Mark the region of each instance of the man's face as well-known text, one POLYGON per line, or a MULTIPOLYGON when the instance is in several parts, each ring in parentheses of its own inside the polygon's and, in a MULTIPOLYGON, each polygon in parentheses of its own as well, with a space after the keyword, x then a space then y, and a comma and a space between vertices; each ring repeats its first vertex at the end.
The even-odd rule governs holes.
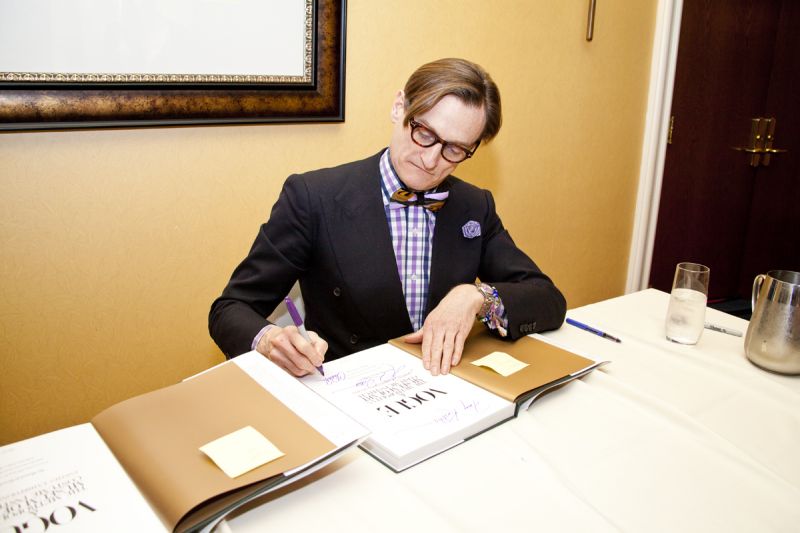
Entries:
MULTIPOLYGON (((390 146, 391 161, 399 177, 410 190, 425 191, 436 187, 454 170, 458 163, 452 163, 443 158, 441 154, 442 145, 438 142, 427 148, 417 145, 411 138, 411 125, 403 126, 404 106, 405 94, 400 90, 393 104, 391 116, 394 126, 390 146)), ((484 126, 485 116, 483 107, 469 107, 454 95, 447 95, 428 111, 412 118, 433 132, 441 139, 471 149, 478 141, 484 126)))

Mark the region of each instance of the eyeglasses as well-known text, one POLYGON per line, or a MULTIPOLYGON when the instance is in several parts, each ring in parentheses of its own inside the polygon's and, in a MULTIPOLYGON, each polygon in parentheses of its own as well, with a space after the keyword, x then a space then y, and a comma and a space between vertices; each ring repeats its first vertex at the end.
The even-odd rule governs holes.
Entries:
POLYGON ((476 144, 474 148, 470 150, 460 145, 445 141, 440 138, 432 131, 422 124, 412 119, 409 122, 411 129, 411 138, 414 143, 425 148, 430 147, 437 143, 441 144, 441 154, 444 159, 451 163, 459 163, 471 157, 477 149, 480 143, 480 139, 476 144))

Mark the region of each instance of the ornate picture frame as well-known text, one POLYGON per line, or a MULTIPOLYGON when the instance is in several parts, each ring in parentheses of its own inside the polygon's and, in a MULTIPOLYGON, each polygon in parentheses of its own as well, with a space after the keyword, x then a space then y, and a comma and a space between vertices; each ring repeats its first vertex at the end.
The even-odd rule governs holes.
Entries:
MULTIPOLYGON (((269 73, 220 74, 151 72, 128 74, 113 72, 72 73, 23 71, 3 72, 0 64, 0 130, 25 130, 230 124, 308 122, 340 122, 344 120, 346 0, 293 0, 303 2, 305 21, 295 32, 302 31, 303 35, 293 35, 291 39, 304 39, 301 71, 295 74, 269 73)), ((252 57, 269 52, 255 50, 252 57)))

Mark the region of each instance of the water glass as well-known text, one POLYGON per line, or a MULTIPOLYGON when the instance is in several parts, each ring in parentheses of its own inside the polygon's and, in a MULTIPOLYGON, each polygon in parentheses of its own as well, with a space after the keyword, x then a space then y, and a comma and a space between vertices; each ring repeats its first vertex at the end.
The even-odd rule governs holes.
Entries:
POLYGON ((684 262, 677 264, 666 319, 666 338, 673 342, 692 345, 696 344, 703 333, 710 272, 709 267, 695 263, 684 262))

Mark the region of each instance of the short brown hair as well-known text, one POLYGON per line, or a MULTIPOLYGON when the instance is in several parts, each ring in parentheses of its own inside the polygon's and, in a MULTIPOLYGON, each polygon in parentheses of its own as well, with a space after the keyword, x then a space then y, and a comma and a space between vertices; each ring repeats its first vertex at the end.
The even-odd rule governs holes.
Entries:
POLYGON ((467 105, 484 108, 486 119, 480 140, 486 143, 497 135, 502 122, 501 103, 498 88, 487 72, 480 66, 467 60, 456 58, 445 58, 422 65, 411 75, 405 86, 405 107, 404 126, 408 125, 410 119, 431 109, 445 96, 454 95, 467 105))

